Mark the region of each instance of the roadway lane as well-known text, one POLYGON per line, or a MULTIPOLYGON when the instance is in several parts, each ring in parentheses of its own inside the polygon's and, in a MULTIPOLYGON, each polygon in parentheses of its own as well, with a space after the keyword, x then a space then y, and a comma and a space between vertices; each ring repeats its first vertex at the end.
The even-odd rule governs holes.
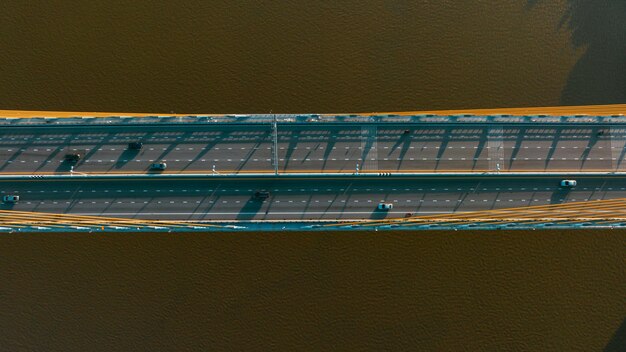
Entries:
POLYGON ((626 197, 626 177, 578 177, 578 188, 566 189, 559 186, 559 177, 534 178, 511 178, 497 177, 405 178, 387 177, 376 179, 372 178, 275 180, 269 179, 174 180, 154 181, 50 181, 0 182, 0 195, 18 194, 22 200, 13 206, 2 204, 0 208, 27 211, 151 219, 210 220, 291 219, 377 219, 402 216, 406 213, 425 214, 448 213, 518 207, 626 197), (270 190, 271 196, 265 201, 253 200, 253 193, 258 190, 270 190), (376 207, 379 201, 394 203, 394 209, 389 212, 376 211, 376 207))
MULTIPOLYGON (((499 167, 501 171, 626 171, 624 147, 626 143, 626 128, 605 126, 507 126, 463 125, 450 126, 438 125, 407 125, 387 126, 370 124, 355 126, 280 126, 278 137, 279 169, 284 172, 310 171, 315 172, 347 172, 356 170, 357 163, 362 172, 389 171, 409 172, 456 171, 494 171, 499 167)), ((67 153, 79 152, 85 156, 74 168, 79 172, 146 172, 153 161, 165 161, 168 165, 168 172, 194 172, 211 171, 214 164, 218 172, 272 172, 272 139, 270 126, 195 125, 185 126, 63 128, 5 128, 0 131, 0 173, 67 173, 70 167, 62 158, 67 153), (143 141, 145 147, 140 151, 127 150, 128 142, 143 141)))

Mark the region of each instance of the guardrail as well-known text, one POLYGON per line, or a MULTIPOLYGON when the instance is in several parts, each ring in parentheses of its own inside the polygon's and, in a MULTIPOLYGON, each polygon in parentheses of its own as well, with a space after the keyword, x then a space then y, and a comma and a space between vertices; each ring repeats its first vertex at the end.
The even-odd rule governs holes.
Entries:
POLYGON ((392 114, 382 115, 333 115, 311 114, 253 114, 249 115, 205 115, 171 116, 166 115, 138 117, 126 116, 95 117, 91 116, 81 116, 62 118, 45 117, 17 118, 0 117, 0 126, 60 126, 83 125, 106 126, 133 126, 144 125, 199 124, 203 125, 228 124, 268 125, 273 123, 275 118, 278 124, 283 125, 352 124, 358 125, 367 124, 544 124, 549 125, 559 124, 590 125, 613 124, 626 124, 626 118, 623 114, 594 116, 578 115, 555 116, 551 115, 529 115, 525 116, 503 115, 434 115, 430 114, 422 115, 410 115, 404 116, 392 114))

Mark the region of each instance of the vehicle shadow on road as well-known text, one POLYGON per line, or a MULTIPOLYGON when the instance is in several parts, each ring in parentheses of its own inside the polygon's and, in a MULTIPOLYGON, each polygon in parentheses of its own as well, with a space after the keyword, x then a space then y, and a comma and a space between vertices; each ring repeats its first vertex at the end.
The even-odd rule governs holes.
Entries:
POLYGON ((566 199, 567 196, 569 192, 569 190, 565 188, 560 188, 555 191, 552 194, 550 198, 550 204, 560 204, 564 202, 563 200, 566 199))
POLYGON ((245 204, 237 215, 236 220, 252 220, 258 213, 262 207, 264 203, 262 200, 258 200, 251 198, 245 204))
POLYGON ((56 173, 68 173, 73 167, 75 168, 77 164, 64 159, 64 160, 61 161, 55 170, 56 173))
POLYGON ((388 216, 390 211, 380 210, 376 208, 370 215, 369 219, 376 220, 386 219, 388 216))
POLYGON ((72 148, 69 146, 63 150, 61 150, 65 155, 74 154, 78 154, 78 160, 67 160, 64 155, 55 171, 58 173, 69 172, 73 170, 77 171, 77 168, 85 163, 85 157, 84 157, 87 153, 86 149, 72 148))
POLYGON ((5 202, 0 201, 0 210, 13 210, 15 203, 5 202))
POLYGON ((132 149, 126 148, 118 157, 114 165, 114 169, 119 169, 123 167, 129 162, 136 158, 139 154, 140 150, 136 149, 132 149))

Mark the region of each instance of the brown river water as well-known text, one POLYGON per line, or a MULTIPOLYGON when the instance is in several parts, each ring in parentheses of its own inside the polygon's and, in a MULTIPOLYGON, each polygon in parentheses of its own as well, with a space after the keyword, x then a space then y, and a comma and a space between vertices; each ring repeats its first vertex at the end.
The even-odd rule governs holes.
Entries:
MULTIPOLYGON (((256 233, 218 234, 3 235, 0 239, 0 351, 260 350, 563 351, 626 351, 626 230, 593 231, 256 233)), ((0 1, 0 109, 201 113, 310 112, 362 112, 626 103, 626 1, 617 0, 518 0, 274 1, 208 1, 130 2, 53 0, 44 2, 0 1)))

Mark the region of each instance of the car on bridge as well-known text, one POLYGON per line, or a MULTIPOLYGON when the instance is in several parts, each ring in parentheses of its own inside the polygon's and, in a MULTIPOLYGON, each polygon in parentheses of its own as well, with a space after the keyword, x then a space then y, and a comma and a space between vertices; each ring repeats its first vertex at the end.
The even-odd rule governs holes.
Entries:
POLYGON ((575 180, 563 180, 560 182, 560 186, 563 187, 575 187, 577 185, 577 181, 575 180))
POLYGON ((1 199, 6 203, 14 203, 18 201, 19 201, 20 197, 17 195, 6 195, 1 199))
POLYGON ((143 143, 141 142, 132 142, 128 144, 128 149, 131 150, 138 150, 142 149, 143 145, 143 143))
POLYGON ((263 190, 259 190, 261 191, 256 191, 254 194, 254 198, 257 200, 263 201, 269 198, 271 194, 270 193, 269 191, 263 190))
POLYGON ((166 169, 167 168, 167 164, 165 162, 161 162, 159 163, 153 163, 150 168, 152 169, 150 170, 161 171, 162 171, 166 169))
POLYGON ((71 153, 65 155, 64 158, 65 161, 71 163, 75 163, 79 161, 81 157, 81 154, 79 153, 71 153))
POLYGON ((390 210, 393 208, 393 204, 391 203, 386 203, 382 202, 378 204, 377 209, 385 211, 390 210))

